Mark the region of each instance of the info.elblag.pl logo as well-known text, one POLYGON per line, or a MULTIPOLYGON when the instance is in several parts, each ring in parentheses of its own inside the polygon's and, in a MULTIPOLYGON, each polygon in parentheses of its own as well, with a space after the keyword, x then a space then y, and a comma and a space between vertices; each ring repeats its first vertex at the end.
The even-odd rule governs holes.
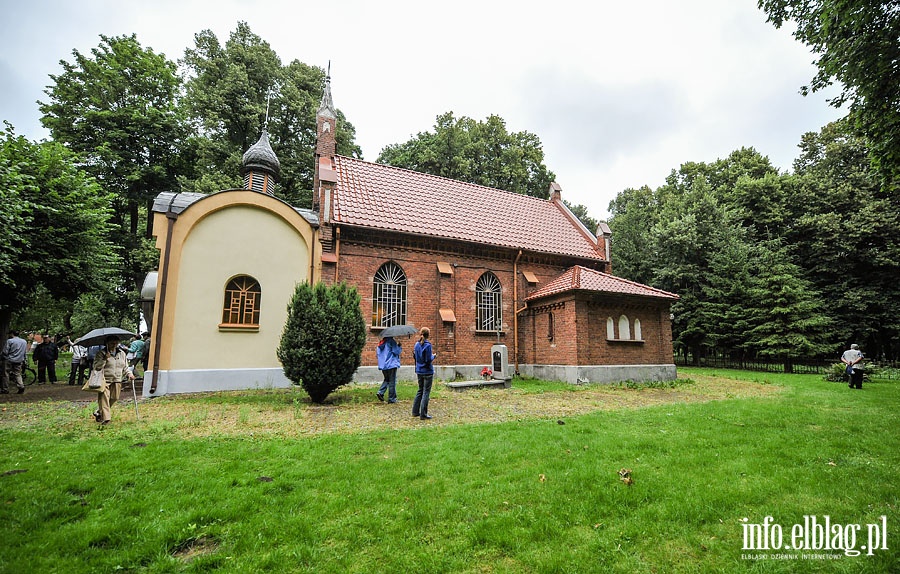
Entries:
POLYGON ((804 515, 802 523, 794 524, 787 530, 775 522, 772 516, 766 516, 761 524, 750 523, 748 517, 741 520, 743 531, 743 550, 758 551, 771 551, 787 553, 794 551, 799 554, 779 554, 775 556, 749 554, 742 557, 751 559, 770 558, 795 558, 799 559, 826 558, 831 556, 818 554, 814 555, 802 554, 807 552, 826 553, 837 551, 847 556, 858 556, 864 552, 870 556, 879 551, 887 550, 887 516, 881 516, 878 522, 867 524, 840 524, 832 521, 829 515, 822 517, 804 515))

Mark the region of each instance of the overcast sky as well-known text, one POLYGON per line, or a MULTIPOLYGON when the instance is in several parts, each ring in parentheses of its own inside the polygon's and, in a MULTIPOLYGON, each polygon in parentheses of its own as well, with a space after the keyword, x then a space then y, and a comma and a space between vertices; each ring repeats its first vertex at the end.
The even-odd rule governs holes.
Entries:
POLYGON ((753 0, 509 1, 306 1, 200 0, 104 1, 0 0, 0 119, 13 123, 17 133, 34 140, 50 137, 40 124, 36 100, 48 101, 43 91, 60 70, 59 59, 72 60, 72 49, 87 53, 99 44, 100 36, 136 35, 141 44, 178 61, 200 30, 211 29, 223 44, 241 19, 274 49, 284 64, 297 60, 324 68, 331 61, 333 102, 354 125, 365 160, 374 161, 384 146, 406 141, 419 132, 432 130, 436 115, 449 111, 483 121, 491 113, 506 119, 508 130, 533 132, 542 140, 546 166, 555 173, 566 200, 587 206, 594 217, 606 218, 609 201, 626 187, 661 186, 667 174, 686 161, 712 162, 741 147, 754 147, 783 171, 790 169, 802 135, 844 115, 825 102, 835 92, 802 97, 797 91, 814 76, 813 55, 784 29, 775 30, 753 0))

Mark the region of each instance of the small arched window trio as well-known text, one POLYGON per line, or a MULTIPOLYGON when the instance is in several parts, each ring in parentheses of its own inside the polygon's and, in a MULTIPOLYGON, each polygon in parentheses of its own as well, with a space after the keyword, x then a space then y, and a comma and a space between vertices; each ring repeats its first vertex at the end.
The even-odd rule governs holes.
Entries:
POLYGON ((631 323, 626 315, 620 315, 618 322, 618 338, 616 335, 616 321, 611 317, 607 317, 607 340, 630 340, 641 341, 642 337, 641 324, 640 319, 637 318, 631 323), (633 334, 632 331, 632 323, 633 325, 633 334))
MULTIPOLYGON (((407 309, 407 278, 402 268, 394 262, 387 262, 378 269, 373 279, 373 296, 372 327, 386 327, 406 323, 407 309)), ((492 272, 486 272, 477 280, 475 289, 476 303, 476 331, 485 331, 496 332, 502 328, 502 287, 498 278, 492 272)))

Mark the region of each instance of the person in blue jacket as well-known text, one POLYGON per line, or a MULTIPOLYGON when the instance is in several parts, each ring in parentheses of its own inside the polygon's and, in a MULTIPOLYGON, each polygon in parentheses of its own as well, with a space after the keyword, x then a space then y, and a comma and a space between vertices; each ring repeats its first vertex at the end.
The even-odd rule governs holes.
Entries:
POLYGON ((433 417, 427 413, 434 372, 433 361, 436 357, 429 341, 430 329, 425 327, 420 330, 420 337, 414 348, 414 354, 416 365, 416 372, 418 380, 418 391, 413 402, 412 413, 414 417, 419 416, 423 421, 433 417))
POLYGON ((377 394, 379 400, 384 402, 384 397, 385 391, 388 391, 388 403, 397 403, 396 382, 397 370, 401 364, 400 357, 402 350, 402 346, 391 337, 386 337, 382 339, 377 347, 376 353, 378 360, 378 368, 383 372, 384 380, 377 394))

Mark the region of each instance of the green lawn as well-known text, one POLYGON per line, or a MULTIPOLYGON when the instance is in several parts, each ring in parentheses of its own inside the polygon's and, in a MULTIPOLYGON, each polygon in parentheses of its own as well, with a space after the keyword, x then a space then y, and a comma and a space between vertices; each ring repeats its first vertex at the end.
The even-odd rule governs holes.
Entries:
MULTIPOLYGON (((756 381, 781 388, 768 396, 601 411, 564 419, 527 419, 497 424, 426 425, 396 430, 321 434, 303 437, 214 436, 180 439, 177 425, 131 421, 98 431, 82 410, 38 405, 44 422, 21 422, 1 413, 0 516, 5 541, 0 546, 0 572, 576 572, 899 572, 900 555, 897 551, 900 383, 871 382, 860 392, 815 376, 681 369, 682 377, 710 375, 756 381), (745 523, 762 524, 767 516, 784 530, 784 544, 790 544, 791 528, 813 515, 821 522, 827 514, 832 523, 862 525, 855 547, 866 544, 866 525, 887 522, 887 549, 850 557, 839 551, 780 551, 784 554, 827 554, 827 559, 774 559, 775 551, 743 550, 745 523), (633 484, 624 484, 617 471, 630 468, 633 484), (741 556, 767 554, 758 561, 741 556)), ((576 402, 580 394, 552 383, 534 398, 564 393, 576 402)), ((209 400, 185 397, 179 403, 209 410, 209 400)), ((275 394, 261 391, 257 409, 275 394)), ((373 409, 385 407, 364 392, 373 409)))

